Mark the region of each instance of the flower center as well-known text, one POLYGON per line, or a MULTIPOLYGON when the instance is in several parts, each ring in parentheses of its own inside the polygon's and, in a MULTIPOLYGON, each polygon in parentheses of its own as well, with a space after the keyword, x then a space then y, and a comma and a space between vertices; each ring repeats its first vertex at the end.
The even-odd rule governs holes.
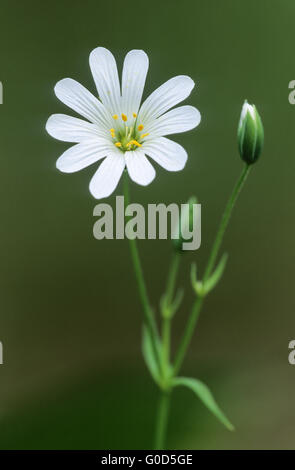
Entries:
POLYGON ((136 148, 141 147, 143 142, 144 138, 150 134, 142 132, 144 129, 143 125, 137 123, 137 113, 132 113, 133 121, 131 125, 127 126, 128 117, 122 112, 121 117, 121 120, 117 114, 112 115, 115 122, 114 128, 111 128, 110 131, 111 135, 114 145, 124 152, 136 150, 136 148))

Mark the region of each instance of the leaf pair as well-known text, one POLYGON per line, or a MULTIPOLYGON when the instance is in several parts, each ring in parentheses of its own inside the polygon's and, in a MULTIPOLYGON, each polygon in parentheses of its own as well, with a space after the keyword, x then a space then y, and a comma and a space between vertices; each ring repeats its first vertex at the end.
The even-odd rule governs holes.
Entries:
POLYGON ((178 289, 178 290, 173 301, 171 302, 168 300, 166 295, 164 294, 161 299, 160 303, 160 307, 161 313, 163 318, 172 318, 175 314, 177 310, 178 310, 183 299, 184 294, 184 290, 182 289, 178 289))
MULTIPOLYGON (((181 377, 172 378, 172 387, 181 386, 189 388, 196 394, 203 403, 228 430, 233 431, 234 427, 233 426, 221 410, 215 400, 209 388, 201 381, 193 378, 181 377)), ((142 351, 145 362, 150 373, 157 385, 161 385, 161 376, 158 363, 155 357, 152 341, 148 330, 144 325, 143 330, 142 351)), ((157 345, 158 350, 160 353, 160 344, 158 340, 157 345)))
POLYGON ((227 261, 228 255, 225 253, 222 257, 218 265, 213 273, 207 280, 203 281, 197 281, 197 268, 195 263, 192 264, 191 269, 191 281, 193 288, 197 294, 201 297, 205 297, 217 284, 221 278, 223 274, 227 261))

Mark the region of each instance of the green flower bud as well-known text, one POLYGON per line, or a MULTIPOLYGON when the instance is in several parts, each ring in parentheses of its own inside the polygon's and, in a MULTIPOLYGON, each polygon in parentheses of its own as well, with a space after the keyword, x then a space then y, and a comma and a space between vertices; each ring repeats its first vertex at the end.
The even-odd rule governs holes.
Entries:
POLYGON ((255 163, 258 159, 262 151, 264 139, 264 132, 262 122, 258 112, 255 105, 249 105, 246 100, 242 109, 238 130, 238 140, 239 152, 242 159, 244 161, 249 165, 255 163))
POLYGON ((182 227, 188 223, 189 231, 192 231, 194 222, 193 206, 198 203, 197 199, 195 196, 191 196, 193 197, 190 197, 186 204, 188 204, 188 211, 183 211, 181 215, 181 218, 179 222, 179 226, 175 229, 176 234, 176 238, 172 239, 175 250, 180 252, 184 252, 182 246, 185 241, 187 241, 182 236, 181 226, 182 227))

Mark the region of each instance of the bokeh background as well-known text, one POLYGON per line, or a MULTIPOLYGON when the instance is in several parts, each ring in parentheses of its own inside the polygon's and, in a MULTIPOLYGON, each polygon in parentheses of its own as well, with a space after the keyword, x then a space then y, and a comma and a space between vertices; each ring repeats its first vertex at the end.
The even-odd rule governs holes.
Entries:
MULTIPOLYGON (((272 449, 295 448, 295 368, 288 363, 288 342, 295 337, 294 286, 294 178, 295 170, 294 147, 295 106, 288 103, 288 82, 295 78, 294 45, 294 25, 295 3, 291 0, 198 0, 138 2, 71 0, 45 2, 4 0, 1 4, 0 67, 4 91, 4 104, 0 106, 1 163, 0 336, 4 350, 4 364, 0 366, 0 449, 128 449, 152 447, 157 391, 147 373, 140 353, 141 311, 130 261, 127 241, 96 241, 92 234, 94 200, 88 192, 88 183, 94 171, 93 167, 72 175, 61 174, 55 168, 56 159, 68 145, 51 139, 45 132, 45 122, 51 113, 69 111, 54 97, 53 88, 58 79, 70 76, 96 92, 87 61, 90 51, 99 45, 112 49, 121 70, 124 55, 132 48, 143 48, 150 56, 150 68, 145 95, 173 75, 188 74, 198 83, 188 102, 201 110, 203 120, 197 130, 175 137, 190 153, 185 171, 172 174, 157 167, 157 178, 147 189, 132 184, 132 199, 137 202, 184 202, 195 193, 202 204, 202 244, 200 250, 183 257, 179 285, 185 286, 186 297, 174 323, 174 348, 184 327, 193 297, 189 282, 190 261, 197 261, 200 269, 204 266, 223 207, 242 166, 237 153, 236 130, 241 107, 245 98, 257 105, 265 126, 265 151, 249 177, 233 216, 223 247, 230 254, 225 276, 206 303, 182 373, 208 382, 221 406, 236 427, 236 433, 227 432, 188 390, 175 390, 166 447, 196 449, 272 449)), ((152 303, 156 307, 164 289, 171 249, 170 241, 144 241, 139 244, 152 303)), ((116 194, 123 193, 120 186, 108 202, 114 203, 116 194)))

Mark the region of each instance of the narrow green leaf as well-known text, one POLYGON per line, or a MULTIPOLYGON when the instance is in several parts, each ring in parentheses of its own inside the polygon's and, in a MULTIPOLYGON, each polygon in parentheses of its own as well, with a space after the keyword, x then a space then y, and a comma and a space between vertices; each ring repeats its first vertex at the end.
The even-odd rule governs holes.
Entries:
POLYGON ((218 265, 213 273, 210 277, 205 283, 204 288, 206 293, 210 292, 216 285, 218 283, 222 276, 227 262, 228 255, 225 253, 222 257, 218 265))
POLYGON ((176 312, 179 308, 183 299, 184 291, 183 289, 178 289, 178 290, 174 299, 171 303, 167 303, 167 298, 165 294, 161 297, 160 302, 160 310, 163 318, 172 318, 176 312))
POLYGON ((170 308, 171 308, 171 317, 174 316, 174 315, 179 308, 183 299, 184 293, 184 291, 181 287, 177 292, 174 300, 170 308))
POLYGON ((192 390, 200 399, 203 403, 228 430, 233 431, 234 429, 233 425, 229 421, 217 404, 210 390, 204 383, 199 380, 192 378, 182 377, 178 377, 173 380, 173 386, 184 386, 192 390))
POLYGON ((169 312, 168 309, 166 293, 165 295, 164 293, 160 299, 160 308, 161 314, 164 318, 168 316, 169 312))
POLYGON ((150 334, 146 327, 144 325, 143 329, 142 342, 142 353, 147 367, 152 377, 157 384, 158 384, 160 380, 160 376, 156 358, 155 357, 154 351, 150 334))

